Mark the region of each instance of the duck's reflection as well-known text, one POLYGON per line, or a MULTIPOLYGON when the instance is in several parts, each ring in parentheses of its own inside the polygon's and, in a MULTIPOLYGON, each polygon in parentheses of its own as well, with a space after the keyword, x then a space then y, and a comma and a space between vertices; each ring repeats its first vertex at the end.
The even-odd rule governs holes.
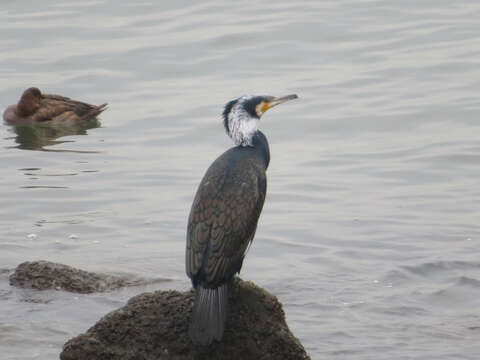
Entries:
POLYGON ((87 130, 100 127, 101 125, 98 119, 94 118, 80 123, 44 124, 40 123, 35 124, 9 125, 12 130, 16 135, 14 139, 17 144, 16 148, 27 150, 54 151, 72 151, 70 150, 62 150, 46 149, 45 147, 63 143, 74 142, 71 140, 56 140, 63 137, 75 135, 87 135, 87 130))

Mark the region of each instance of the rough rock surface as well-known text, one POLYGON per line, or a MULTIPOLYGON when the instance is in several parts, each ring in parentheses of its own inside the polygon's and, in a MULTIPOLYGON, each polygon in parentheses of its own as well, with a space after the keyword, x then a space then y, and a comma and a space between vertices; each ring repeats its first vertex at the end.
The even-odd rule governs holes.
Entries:
POLYGON ((251 283, 238 280, 229 289, 229 312, 225 334, 221 342, 215 342, 207 347, 193 346, 187 333, 188 323, 192 307, 194 295, 193 291, 183 293, 176 291, 160 291, 142 294, 130 299, 127 305, 107 315, 85 333, 70 340, 66 343, 60 357, 63 360, 137 360, 188 359, 211 360, 223 359, 227 360, 252 359, 258 360, 309 359, 303 347, 290 331, 285 321, 282 306, 275 297, 251 283))
POLYGON ((130 279, 126 277, 97 274, 74 268, 66 265, 45 261, 33 261, 31 262, 25 262, 19 265, 9 279, 12 286, 42 290, 50 289, 61 290, 78 293, 89 293, 106 291, 126 286, 136 285, 140 281, 137 279, 130 279))

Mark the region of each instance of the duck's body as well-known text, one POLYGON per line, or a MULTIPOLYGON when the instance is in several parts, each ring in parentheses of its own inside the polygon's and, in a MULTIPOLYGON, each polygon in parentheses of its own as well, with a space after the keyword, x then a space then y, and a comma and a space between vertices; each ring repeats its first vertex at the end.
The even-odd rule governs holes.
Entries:
POLYGON ((72 124, 89 120, 97 116, 106 109, 107 103, 97 106, 82 102, 58 95, 46 94, 42 94, 38 88, 30 88, 25 90, 18 103, 7 107, 3 115, 5 122, 12 125, 41 123, 62 124, 72 124))
POLYGON ((198 188, 189 216, 187 232, 186 271, 196 291, 196 295, 189 332, 194 344, 208 345, 215 340, 221 340, 225 326, 227 313, 228 285, 236 273, 240 272, 245 254, 254 237, 259 217, 265 200, 267 183, 266 174, 270 159, 269 145, 265 135, 256 128, 260 117, 266 109, 277 104, 297 97, 293 95, 285 98, 261 97, 242 97, 227 104, 224 113, 224 122, 227 132, 237 146, 228 150, 215 160, 207 171, 198 188))

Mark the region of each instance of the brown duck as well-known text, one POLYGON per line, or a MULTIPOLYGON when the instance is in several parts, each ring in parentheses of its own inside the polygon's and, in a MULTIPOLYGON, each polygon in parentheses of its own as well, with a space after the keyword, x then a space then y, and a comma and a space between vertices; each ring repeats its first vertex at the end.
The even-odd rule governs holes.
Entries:
POLYGON ((94 118, 106 109, 107 103, 97 106, 74 100, 58 95, 46 94, 42 94, 38 88, 33 87, 24 91, 18 103, 7 107, 3 115, 5 121, 10 124, 37 123, 51 124, 72 123, 86 121, 94 118))

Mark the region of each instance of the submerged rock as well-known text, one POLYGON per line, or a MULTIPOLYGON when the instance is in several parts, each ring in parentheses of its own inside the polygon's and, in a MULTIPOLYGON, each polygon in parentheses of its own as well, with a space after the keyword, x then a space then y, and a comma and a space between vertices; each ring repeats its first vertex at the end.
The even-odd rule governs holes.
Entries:
POLYGON ((286 323, 281 305, 275 297, 253 284, 237 279, 229 290, 229 313, 225 333, 221 342, 215 342, 207 347, 193 346, 187 332, 189 319, 194 299, 193 291, 186 292, 170 291, 159 291, 139 295, 130 299, 126 306, 110 313, 100 320, 84 334, 70 340, 66 343, 60 356, 62 360, 124 360, 198 359, 209 360, 223 359, 227 360, 254 359, 276 360, 299 359, 309 359, 303 347, 290 331, 286 323))
POLYGON ((126 286, 137 285, 146 282, 139 279, 135 279, 119 276, 98 274, 74 268, 66 265, 45 261, 34 261, 30 262, 25 262, 19 265, 9 279, 12 286, 42 290, 50 289, 61 290, 77 293, 86 293, 101 292, 115 289, 126 286))

